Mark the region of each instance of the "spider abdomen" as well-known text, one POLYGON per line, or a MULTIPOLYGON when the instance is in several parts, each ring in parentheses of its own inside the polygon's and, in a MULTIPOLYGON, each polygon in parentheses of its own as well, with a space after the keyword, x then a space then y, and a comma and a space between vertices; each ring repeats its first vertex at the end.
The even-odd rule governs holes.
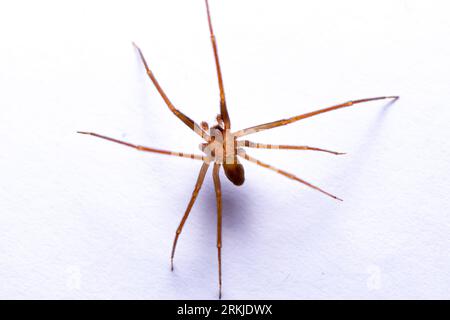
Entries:
POLYGON ((238 162, 236 163, 229 164, 225 163, 223 165, 224 171, 227 178, 235 185, 239 186, 243 184, 245 180, 245 174, 243 165, 238 162))

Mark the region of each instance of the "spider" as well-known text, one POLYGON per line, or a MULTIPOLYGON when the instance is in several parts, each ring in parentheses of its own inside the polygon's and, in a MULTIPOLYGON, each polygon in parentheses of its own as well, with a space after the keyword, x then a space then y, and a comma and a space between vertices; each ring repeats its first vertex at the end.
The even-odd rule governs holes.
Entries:
POLYGON ((286 125, 327 112, 371 101, 387 99, 397 100, 400 96, 384 96, 354 100, 284 119, 254 126, 236 131, 231 131, 231 123, 226 102, 224 86, 218 52, 217 41, 213 29, 208 0, 205 0, 206 12, 215 62, 220 94, 220 113, 216 118, 216 123, 210 127, 205 121, 198 124, 174 106, 158 82, 155 76, 149 67, 140 48, 133 41, 133 45, 137 51, 149 77, 171 112, 205 141, 199 147, 203 154, 191 154, 157 149, 129 143, 92 132, 78 131, 78 133, 90 135, 136 149, 140 151, 156 153, 199 160, 203 162, 190 200, 176 231, 171 253, 171 268, 173 272, 173 261, 178 240, 183 228, 201 188, 210 165, 214 164, 212 173, 215 190, 217 211, 217 243, 219 300, 222 294, 222 263, 221 259, 222 239, 222 209, 221 186, 219 175, 220 168, 223 167, 225 175, 234 185, 239 186, 243 184, 245 180, 244 168, 238 159, 240 158, 276 172, 290 179, 297 181, 334 199, 342 201, 343 200, 306 181, 290 173, 267 164, 249 155, 243 148, 305 150, 318 151, 338 155, 345 154, 338 152, 308 146, 278 145, 257 143, 247 140, 237 140, 250 134, 286 125))

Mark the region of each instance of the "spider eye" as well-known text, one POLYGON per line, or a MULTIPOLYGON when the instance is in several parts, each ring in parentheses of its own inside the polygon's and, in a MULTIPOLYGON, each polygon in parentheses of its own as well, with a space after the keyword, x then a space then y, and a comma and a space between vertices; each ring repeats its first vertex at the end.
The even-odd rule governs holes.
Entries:
POLYGON ((217 114, 216 119, 217 123, 222 126, 223 124, 223 120, 220 114, 217 114))
POLYGON ((206 131, 209 129, 209 126, 207 122, 203 121, 201 123, 201 128, 206 131))

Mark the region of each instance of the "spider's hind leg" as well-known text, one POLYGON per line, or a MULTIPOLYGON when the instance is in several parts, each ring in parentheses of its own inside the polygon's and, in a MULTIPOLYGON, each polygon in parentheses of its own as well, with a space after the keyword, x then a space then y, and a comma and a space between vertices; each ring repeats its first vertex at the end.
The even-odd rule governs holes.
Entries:
POLYGON ((190 200, 188 204, 187 208, 177 229, 175 235, 175 237, 173 243, 171 255, 171 269, 173 272, 173 261, 176 247, 179 236, 181 233, 184 225, 195 202, 204 180, 206 174, 209 167, 209 162, 204 162, 200 170, 195 187, 190 200))
POLYGON ((258 165, 276 172, 288 178, 299 182, 326 195, 337 200, 343 201, 343 200, 339 198, 308 182, 290 173, 280 169, 274 167, 259 160, 252 157, 246 153, 243 149, 239 149, 238 151, 238 155, 243 158, 249 161, 258 165))
POLYGON ((213 170, 213 177, 215 189, 216 196, 217 210, 217 239, 218 261, 219 285, 219 299, 221 299, 222 285, 222 272, 221 259, 222 237, 222 208, 221 187, 219 175, 220 164, 216 163, 215 162, 213 170))

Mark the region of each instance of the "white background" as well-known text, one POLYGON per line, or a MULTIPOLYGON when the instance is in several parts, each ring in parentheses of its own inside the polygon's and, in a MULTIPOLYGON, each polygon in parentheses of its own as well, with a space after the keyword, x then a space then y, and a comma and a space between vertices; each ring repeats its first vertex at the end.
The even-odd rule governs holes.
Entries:
MULTIPOLYGON (((211 9, 219 47, 232 127, 238 129, 307 112, 349 100, 382 95, 401 95, 396 104, 380 101, 330 113, 252 136, 253 142, 303 144, 346 152, 345 156, 303 151, 249 150, 250 154, 297 175, 344 199, 341 203, 255 164, 246 163, 246 184, 236 188, 222 175, 224 210, 223 278, 225 299, 371 298, 450 298, 449 213, 450 22, 448 1, 325 1, 211 0, 211 9)), ((129 299, 217 299, 216 210, 210 171, 178 244, 174 273, 170 272, 169 259, 174 232, 189 200, 201 162, 140 152, 96 138, 75 134, 77 130, 92 131, 152 147, 198 153, 199 138, 170 113, 144 72, 131 41, 139 43, 153 71, 175 105, 196 121, 212 121, 219 109, 218 89, 203 0, 116 1, 2 1, 0 10, 0 298, 129 299)))

